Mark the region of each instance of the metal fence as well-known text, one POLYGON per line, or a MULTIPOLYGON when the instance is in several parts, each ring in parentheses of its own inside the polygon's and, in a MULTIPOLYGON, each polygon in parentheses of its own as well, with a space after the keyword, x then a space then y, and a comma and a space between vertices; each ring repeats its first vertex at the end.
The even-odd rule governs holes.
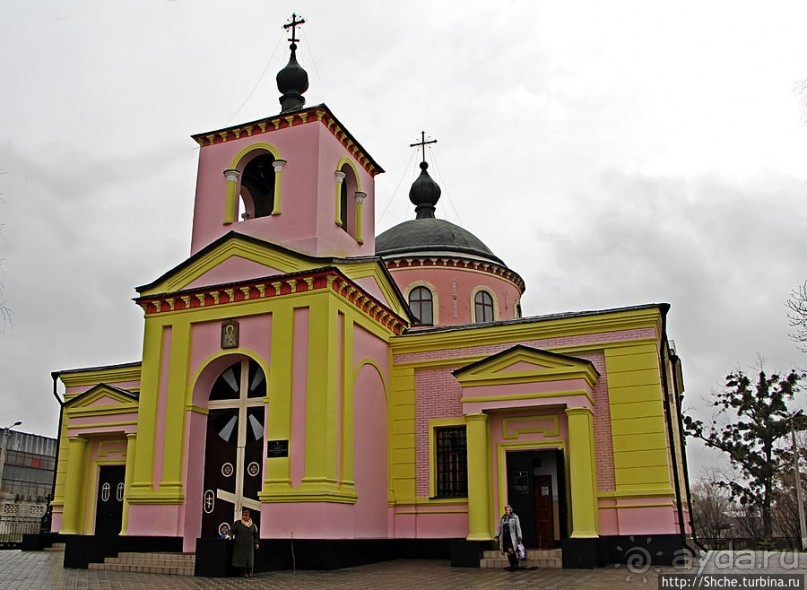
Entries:
POLYGON ((743 538, 704 538, 698 537, 698 541, 710 550, 800 550, 800 538, 796 537, 775 537, 767 539, 743 538))
POLYGON ((36 534, 40 532, 42 523, 42 518, 34 517, 12 517, 0 519, 0 549, 18 548, 21 546, 24 534, 36 534))

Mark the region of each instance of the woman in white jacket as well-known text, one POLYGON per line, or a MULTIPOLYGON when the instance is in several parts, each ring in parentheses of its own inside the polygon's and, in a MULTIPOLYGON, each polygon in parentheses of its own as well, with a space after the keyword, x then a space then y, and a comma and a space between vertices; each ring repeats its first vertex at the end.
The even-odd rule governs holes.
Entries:
POLYGON ((507 555, 511 571, 518 569, 518 557, 516 553, 517 547, 522 541, 522 533, 518 516, 514 513, 510 505, 505 505, 504 509, 505 511, 498 523, 494 540, 499 543, 499 546, 502 553, 507 555))

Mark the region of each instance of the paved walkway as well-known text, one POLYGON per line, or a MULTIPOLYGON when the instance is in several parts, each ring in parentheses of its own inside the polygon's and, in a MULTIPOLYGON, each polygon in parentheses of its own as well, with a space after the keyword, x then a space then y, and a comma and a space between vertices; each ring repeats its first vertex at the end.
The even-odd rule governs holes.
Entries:
MULTIPOLYGON (((161 590, 261 588, 284 589, 315 588, 394 590, 459 589, 571 589, 612 590, 616 588, 659 588, 658 577, 660 573, 697 573, 697 565, 688 570, 665 567, 630 572, 625 566, 585 570, 530 570, 514 572, 494 570, 451 568, 447 562, 436 560, 399 560, 366 566, 326 572, 302 571, 288 571, 260 574, 250 579, 228 578, 198 578, 164 575, 66 569, 62 567, 63 553, 54 551, 34 552, 0 551, 0 589, 5 590, 31 589, 110 590, 151 589, 161 590)), ((701 571, 707 573, 749 573, 753 572, 799 574, 807 573, 807 555, 801 555, 800 563, 793 562, 793 554, 769 554, 765 565, 765 554, 745 552, 709 554, 702 564, 701 571)))

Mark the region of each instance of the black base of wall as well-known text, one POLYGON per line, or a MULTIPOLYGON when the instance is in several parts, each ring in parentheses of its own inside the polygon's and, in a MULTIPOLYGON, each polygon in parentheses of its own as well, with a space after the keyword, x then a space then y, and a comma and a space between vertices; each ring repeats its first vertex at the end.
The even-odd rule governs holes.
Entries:
MULTIPOLYGON (((428 558, 453 559, 453 544, 460 541, 453 539, 384 539, 360 540, 262 539, 255 555, 254 572, 262 572, 291 569, 312 570, 330 570, 363 565, 400 558, 428 558)), ((220 539, 207 539, 199 538, 197 542, 195 576, 222 577, 237 574, 230 565, 232 556, 231 543, 220 539)), ((475 568, 480 563, 477 556, 475 568)))
POLYGON ((89 563, 102 563, 106 557, 116 557, 119 552, 181 552, 183 547, 182 537, 119 536, 102 536, 64 535, 65 548, 64 567, 86 569, 89 563))
POLYGON ((494 545, 489 541, 479 541, 453 540, 451 544, 450 562, 452 567, 464 567, 479 568, 481 559, 484 550, 494 548, 494 545))
POLYGON ((51 547, 55 543, 64 542, 62 536, 57 533, 52 533, 25 534, 23 536, 22 544, 20 548, 24 551, 40 551, 51 547))
MULTIPOLYGON (((449 559, 452 567, 479 567, 482 552, 492 546, 490 542, 475 542, 457 539, 296 540, 262 539, 255 555, 255 572, 263 572, 290 569, 313 570, 330 570, 356 566, 399 558, 426 558, 449 559)), ((631 559, 644 559, 648 565, 674 565, 691 551, 679 535, 660 535, 656 536, 616 536, 591 539, 565 539, 561 542, 564 568, 592 568, 615 564, 625 564, 631 559)), ((27 550, 41 549, 55 542, 66 542, 64 567, 87 569, 89 563, 98 563, 123 551, 158 552, 182 552, 183 540, 179 537, 85 536, 45 534, 26 536, 27 550)), ((220 539, 197 539, 196 564, 195 575, 206 577, 224 577, 236 573, 230 565, 232 556, 231 543, 220 539)))
POLYGON ((621 536, 603 537, 607 542, 609 552, 610 562, 616 564, 623 564, 628 563, 628 558, 649 560, 650 565, 681 565, 685 556, 694 554, 692 549, 680 535, 635 535, 633 536, 621 536))
POLYGON ((563 539, 562 544, 563 568, 589 568, 600 567, 612 564, 626 564, 630 561, 638 565, 673 565, 680 564, 686 555, 691 555, 692 551, 680 535, 665 535, 643 536, 607 536, 594 539, 563 539))

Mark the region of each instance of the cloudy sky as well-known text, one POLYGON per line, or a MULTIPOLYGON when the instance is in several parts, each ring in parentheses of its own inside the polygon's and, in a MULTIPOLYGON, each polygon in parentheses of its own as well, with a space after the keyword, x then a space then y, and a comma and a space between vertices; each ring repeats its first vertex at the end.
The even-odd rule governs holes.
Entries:
MULTIPOLYGON (((142 312, 132 301, 136 286, 148 283, 188 256, 197 150, 189 135, 278 113, 275 75, 289 55, 281 26, 294 10, 306 17, 299 57, 310 76, 309 104, 326 103, 387 172, 376 182, 378 232, 414 216, 406 195, 417 170, 409 146, 423 130, 439 141, 427 156, 444 193, 437 214, 471 230, 526 281, 525 315, 670 302, 668 332, 684 362, 687 402, 695 416, 709 417, 702 400, 736 366, 753 370, 759 356, 772 371, 807 365, 807 358, 790 339, 785 303, 791 290, 807 278, 807 110, 798 85, 807 78, 806 4, 802 2, 625 2, 453 1, 202 1, 4 0, 0 5, 0 281, 0 300, 11 315, 0 320, 0 427, 22 419, 22 430, 54 436, 59 409, 51 394, 50 371, 139 360, 142 344, 142 312)), ((690 444, 695 471, 714 459, 690 444)))

